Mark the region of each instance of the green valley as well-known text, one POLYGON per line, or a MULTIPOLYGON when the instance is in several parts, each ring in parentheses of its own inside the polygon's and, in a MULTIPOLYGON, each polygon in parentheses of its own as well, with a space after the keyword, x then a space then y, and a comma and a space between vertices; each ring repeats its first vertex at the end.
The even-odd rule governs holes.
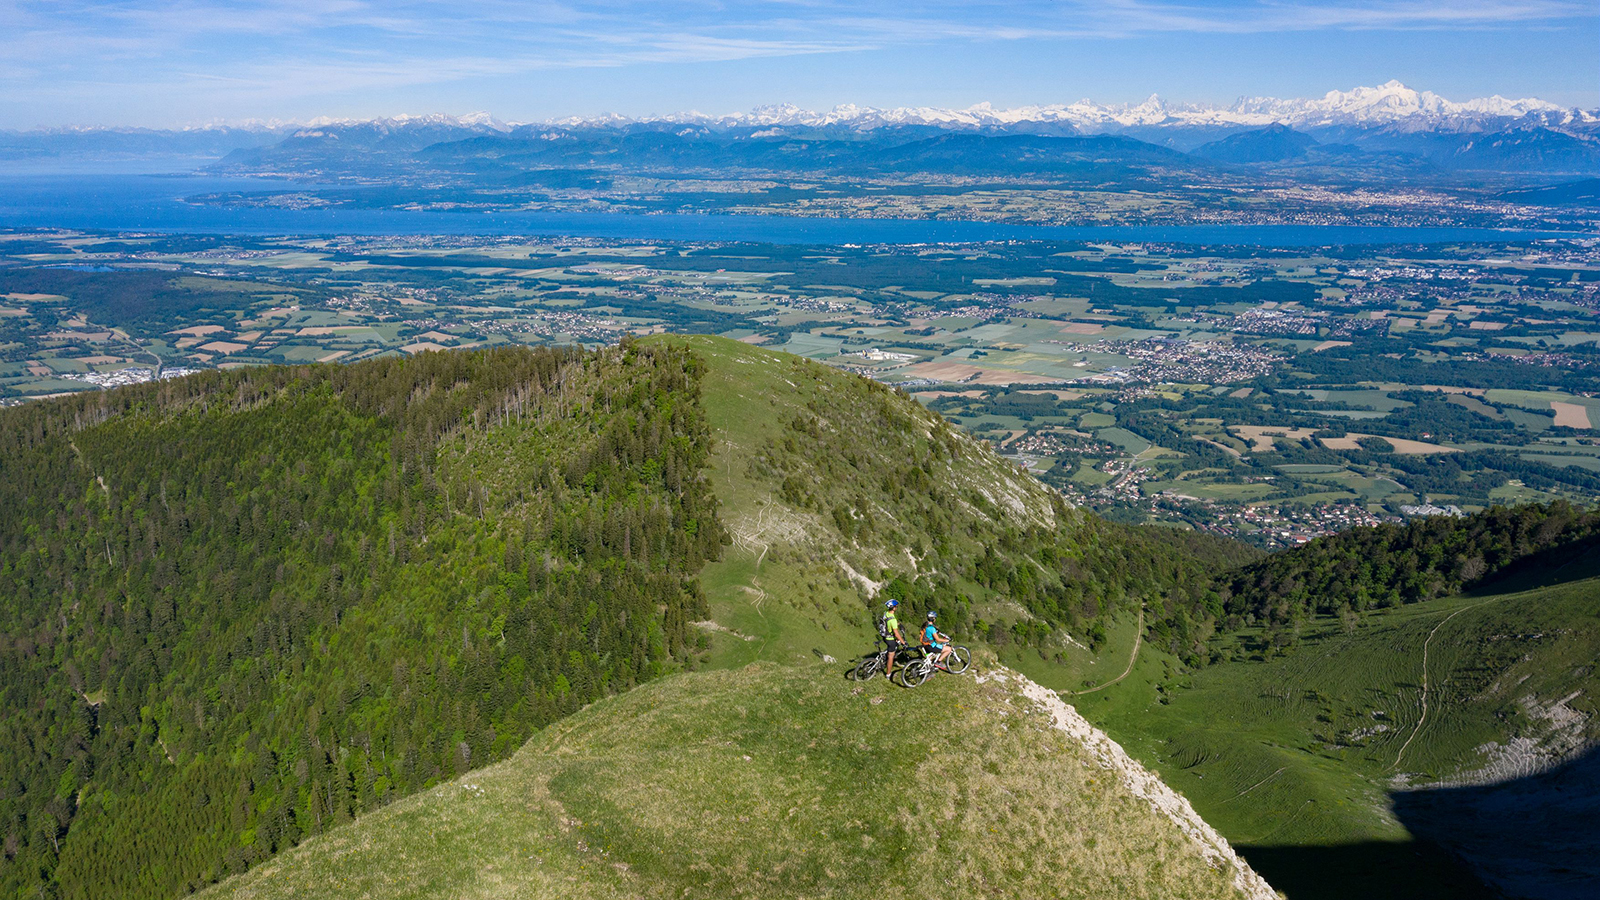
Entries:
MULTIPOLYGON (((1306 623, 1293 651, 1270 658, 1241 658, 1170 677, 1172 664, 1151 653, 1123 686, 1082 702, 1082 709, 1176 786, 1278 887, 1295 897, 1492 895, 1461 880, 1438 846, 1476 860, 1511 896, 1566 897, 1561 883, 1590 884, 1597 875, 1584 860, 1585 828, 1565 834, 1556 823, 1578 821, 1551 787, 1521 803, 1541 824, 1531 829, 1513 819, 1491 829, 1494 847, 1461 827, 1471 816, 1458 804, 1450 820, 1438 812, 1452 788, 1519 780, 1531 783, 1592 745, 1600 733, 1594 660, 1600 657, 1600 574, 1590 547, 1585 557, 1468 592, 1370 614, 1352 625, 1330 616, 1306 623), (1418 852, 1435 854, 1419 866, 1418 852)), ((1262 629, 1246 629, 1234 640, 1266 648, 1262 629)), ((1593 785, 1568 797, 1568 803, 1593 803, 1593 785)))

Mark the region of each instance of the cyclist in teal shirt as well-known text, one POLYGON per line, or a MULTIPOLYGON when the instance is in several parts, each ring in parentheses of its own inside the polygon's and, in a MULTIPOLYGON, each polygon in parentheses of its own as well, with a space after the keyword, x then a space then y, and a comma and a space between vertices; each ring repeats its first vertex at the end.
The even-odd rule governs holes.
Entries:
POLYGON ((937 612, 930 611, 927 616, 922 635, 922 644, 925 652, 938 654, 934 662, 942 668, 948 669, 946 661, 952 651, 949 645, 950 637, 937 630, 935 623, 937 612))

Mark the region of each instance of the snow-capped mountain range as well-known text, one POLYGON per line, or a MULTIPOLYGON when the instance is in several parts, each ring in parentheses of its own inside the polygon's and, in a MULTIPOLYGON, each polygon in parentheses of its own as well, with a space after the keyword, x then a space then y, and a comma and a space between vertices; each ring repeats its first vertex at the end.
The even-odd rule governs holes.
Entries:
MULTIPOLYGON (((1070 103, 998 108, 987 102, 962 109, 931 107, 882 108, 845 104, 820 113, 790 104, 764 106, 745 112, 716 115, 694 111, 635 117, 613 114, 518 123, 500 120, 489 113, 404 115, 368 119, 320 117, 309 120, 252 120, 210 123, 177 129, 165 133, 245 132, 310 135, 319 131, 337 132, 357 128, 379 134, 456 128, 481 134, 506 133, 519 129, 625 128, 630 126, 676 124, 716 129, 748 129, 835 128, 859 131, 898 126, 1000 130, 1032 127, 1087 133, 1156 127, 1258 128, 1279 123, 1297 128, 1348 126, 1367 128, 1401 125, 1410 130, 1473 131, 1531 117, 1546 126, 1593 128, 1600 120, 1600 111, 1569 108, 1535 98, 1508 99, 1498 95, 1458 102, 1392 80, 1380 86, 1331 91, 1316 100, 1244 97, 1227 106, 1170 102, 1154 94, 1140 103, 1102 104, 1086 99, 1070 103)), ((33 134, 160 133, 161 129, 82 127, 43 129, 33 134)))
POLYGON ((695 112, 636 118, 613 115, 559 119, 542 124, 569 127, 603 127, 656 122, 719 127, 840 127, 861 130, 890 126, 917 125, 952 128, 1004 128, 1031 124, 1066 125, 1084 132, 1146 126, 1211 126, 1258 127, 1275 124, 1303 127, 1346 125, 1374 127, 1403 122, 1451 129, 1538 114, 1556 124, 1596 121, 1596 114, 1531 98, 1511 100, 1498 95, 1456 103, 1429 91, 1417 91, 1395 80, 1378 87, 1358 87, 1348 91, 1330 91, 1320 99, 1241 98, 1228 107, 1199 104, 1174 104, 1154 95, 1139 104, 1101 104, 1090 101, 1000 109, 985 103, 962 109, 925 107, 877 108, 845 104, 823 113, 788 105, 764 106, 748 112, 717 116, 695 112))

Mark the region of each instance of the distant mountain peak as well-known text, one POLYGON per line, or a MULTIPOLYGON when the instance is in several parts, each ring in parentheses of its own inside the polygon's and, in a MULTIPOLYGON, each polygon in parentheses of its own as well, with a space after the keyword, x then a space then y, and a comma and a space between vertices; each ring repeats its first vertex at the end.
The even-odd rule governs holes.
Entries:
POLYGON ((910 126, 956 130, 1029 130, 1053 133, 1095 133, 1134 128, 1164 127, 1260 128, 1278 123, 1294 128, 1330 126, 1380 127, 1467 132, 1501 129, 1520 120, 1531 126, 1592 128, 1600 119, 1600 111, 1565 107, 1535 98, 1509 99, 1498 94, 1457 102, 1425 90, 1416 90, 1396 79, 1379 85, 1329 91, 1319 98, 1240 97, 1228 106, 1173 102, 1154 92, 1141 101, 1106 104, 1087 99, 1066 103, 1001 107, 987 100, 962 108, 930 107, 877 107, 846 103, 818 112, 785 101, 759 106, 745 112, 713 115, 694 110, 658 115, 633 116, 616 113, 556 118, 536 123, 507 123, 482 110, 458 115, 439 113, 368 118, 321 116, 305 121, 273 120, 218 121, 173 130, 90 126, 41 129, 35 134, 274 132, 307 136, 317 131, 329 136, 354 128, 381 135, 452 129, 485 135, 504 134, 526 125, 541 128, 624 128, 636 125, 666 124, 718 129, 750 129, 778 135, 785 129, 827 128, 860 131, 910 126))
POLYGON ((824 112, 811 111, 790 103, 765 105, 744 113, 713 115, 691 113, 633 118, 612 115, 588 118, 574 117, 547 123, 570 126, 611 126, 664 121, 723 127, 842 127, 865 131, 888 126, 916 125, 951 128, 993 128, 1031 124, 1046 124, 1090 131, 1146 126, 1228 126, 1261 127, 1278 123, 1294 127, 1326 125, 1378 126, 1416 119, 1463 129, 1526 116, 1563 117, 1568 121, 1594 121, 1595 113, 1566 108, 1535 98, 1509 99, 1496 95, 1456 103, 1430 91, 1418 91, 1395 79, 1374 87, 1360 86, 1343 91, 1333 90, 1316 99, 1286 99, 1271 97, 1241 97, 1229 106, 1170 102, 1155 92, 1139 103, 1102 104, 1086 99, 1071 103, 1000 108, 986 101, 962 109, 931 107, 875 107, 844 103, 824 112))
POLYGON ((304 127, 310 129, 320 129, 336 127, 365 126, 383 129, 401 129, 411 127, 448 127, 482 129, 503 132, 510 131, 512 126, 497 119, 487 112, 481 111, 458 116, 441 113, 415 115, 407 114, 369 119, 339 118, 323 116, 314 118, 304 123, 304 127))

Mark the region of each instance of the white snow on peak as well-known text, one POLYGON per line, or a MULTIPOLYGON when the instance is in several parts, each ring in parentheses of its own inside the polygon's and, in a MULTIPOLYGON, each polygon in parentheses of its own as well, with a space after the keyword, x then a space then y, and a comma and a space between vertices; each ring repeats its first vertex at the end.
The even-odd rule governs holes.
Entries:
POLYGON ((1564 111, 1561 107, 1538 99, 1509 100, 1498 95, 1461 102, 1452 102, 1430 91, 1417 91, 1393 80, 1377 87, 1358 87, 1348 91, 1330 91, 1320 100, 1281 100, 1273 98, 1242 98, 1229 110, 1241 116, 1262 117, 1297 125, 1351 124, 1370 125, 1391 123, 1419 118, 1439 121, 1496 118, 1518 118, 1531 113, 1564 111))
POLYGON ((418 115, 401 114, 396 116, 367 119, 316 117, 302 124, 308 129, 323 129, 337 127, 364 126, 390 130, 411 127, 427 126, 440 127, 453 127, 504 132, 510 131, 512 126, 493 117, 490 113, 481 111, 458 116, 439 113, 418 115))
MULTIPOLYGON (((547 128, 623 127, 640 123, 719 128, 750 128, 764 135, 778 135, 791 128, 836 128, 860 131, 899 126, 918 126, 954 129, 996 129, 1031 126, 1095 133, 1127 128, 1196 126, 1259 127, 1277 123, 1298 127, 1338 125, 1470 130, 1526 117, 1554 126, 1593 125, 1600 112, 1564 107, 1534 98, 1510 99, 1497 95, 1458 102, 1392 80, 1379 86, 1330 91, 1318 99, 1242 97, 1227 107, 1200 103, 1174 103, 1154 94, 1139 103, 1102 104, 1088 99, 1067 103, 998 108, 986 101, 961 109, 933 107, 880 108, 846 103, 820 113, 787 103, 760 106, 747 112, 714 115, 692 110, 665 115, 635 117, 612 113, 547 120, 540 124, 547 128)), ((411 127, 447 127, 505 134, 515 127, 483 111, 460 115, 434 114, 365 119, 320 117, 303 122, 251 121, 230 126, 256 129, 299 128, 302 135, 358 127, 390 131, 411 127)))
POLYGON ((643 122, 691 123, 725 127, 783 128, 788 127, 844 127, 862 131, 899 124, 961 128, 1003 127, 1028 123, 1063 125, 1086 131, 1145 126, 1219 125, 1256 127, 1279 123, 1297 126, 1340 125, 1378 126, 1409 120, 1446 125, 1473 125, 1492 119, 1515 119, 1531 114, 1559 114, 1570 120, 1591 121, 1594 114, 1530 98, 1511 100, 1497 95, 1455 103, 1429 91, 1417 91, 1395 80, 1382 85, 1330 92, 1317 99, 1245 97, 1226 107, 1203 104, 1172 104, 1154 93, 1138 104, 1100 104, 1087 99, 1068 104, 1049 104, 1000 109, 987 102, 960 109, 929 107, 878 108, 845 104, 821 113, 789 104, 766 105, 747 112, 716 116, 696 112, 638 118, 610 115, 590 118, 574 117, 546 123, 567 126, 613 126, 643 122))

